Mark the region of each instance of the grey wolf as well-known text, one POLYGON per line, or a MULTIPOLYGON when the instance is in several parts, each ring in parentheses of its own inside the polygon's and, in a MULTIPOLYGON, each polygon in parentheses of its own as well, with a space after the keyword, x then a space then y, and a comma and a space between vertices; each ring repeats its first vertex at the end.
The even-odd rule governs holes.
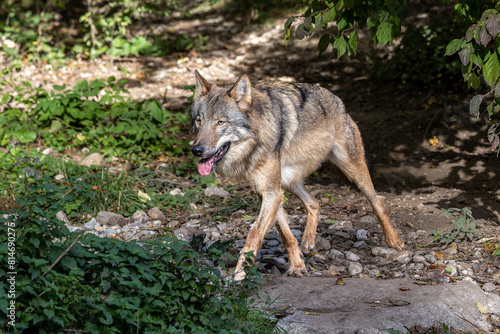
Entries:
POLYGON ((327 160, 334 164, 356 185, 369 201, 383 229, 387 245, 401 252, 404 245, 394 228, 386 211, 376 194, 365 159, 365 154, 361 136, 357 126, 346 112, 343 102, 328 90, 317 86, 303 83, 262 82, 252 85, 247 74, 241 75, 232 87, 221 87, 210 83, 195 70, 196 82, 195 99, 189 112, 196 137, 192 147, 193 156, 199 157, 198 170, 202 175, 208 175, 214 170, 222 175, 246 180, 255 186, 256 191, 262 196, 262 206, 255 224, 249 232, 236 267, 236 281, 244 278, 243 266, 245 261, 244 253, 253 251, 256 256, 265 235, 275 222, 289 258, 288 275, 302 276, 307 272, 301 253, 308 254, 314 250, 319 212, 319 203, 304 187, 303 180, 327 160), (307 221, 300 248, 288 225, 282 203, 281 188, 297 196, 307 209, 307 221))

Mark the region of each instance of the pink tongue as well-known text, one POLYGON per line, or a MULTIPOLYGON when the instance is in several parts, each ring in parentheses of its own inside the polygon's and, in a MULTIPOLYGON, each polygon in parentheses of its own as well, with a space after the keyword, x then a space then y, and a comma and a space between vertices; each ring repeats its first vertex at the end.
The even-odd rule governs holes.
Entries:
POLYGON ((210 174, 212 167, 212 163, 215 158, 215 155, 207 160, 203 159, 199 161, 198 166, 198 170, 201 175, 206 175, 210 174))

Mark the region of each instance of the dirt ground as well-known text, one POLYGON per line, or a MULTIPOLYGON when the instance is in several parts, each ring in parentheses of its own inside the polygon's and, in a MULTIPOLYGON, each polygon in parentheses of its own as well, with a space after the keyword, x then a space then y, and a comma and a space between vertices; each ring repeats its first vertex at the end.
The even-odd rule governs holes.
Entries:
MULTIPOLYGON (((317 39, 313 38, 302 41, 294 41, 286 48, 283 41, 283 25, 286 18, 279 19, 262 27, 248 27, 243 19, 227 20, 215 13, 205 13, 189 20, 175 18, 167 25, 157 26, 158 32, 172 30, 178 33, 208 36, 206 49, 173 55, 168 58, 141 58, 89 61, 74 61, 66 67, 56 69, 49 65, 41 67, 25 67, 20 75, 30 79, 34 85, 70 84, 82 79, 105 78, 111 75, 130 78, 128 88, 133 96, 139 98, 159 98, 172 112, 186 112, 191 92, 183 88, 194 83, 194 70, 199 70, 206 79, 219 84, 231 84, 241 73, 247 73, 252 81, 275 79, 319 84, 329 89, 344 101, 349 112, 358 124, 362 133, 367 151, 374 160, 374 184, 410 251, 434 246, 428 232, 433 228, 444 230, 451 227, 451 221, 440 212, 440 208, 458 208, 469 207, 477 221, 477 237, 475 242, 458 241, 456 245, 458 261, 470 261, 480 258, 484 259, 475 278, 480 284, 488 282, 496 284, 496 293, 500 292, 500 270, 499 257, 492 257, 478 239, 498 236, 500 223, 500 159, 488 147, 486 139, 486 121, 470 119, 468 112, 469 95, 457 96, 452 104, 448 93, 422 90, 407 91, 395 85, 374 81, 368 74, 372 56, 385 51, 381 48, 374 48, 367 40, 367 36, 361 36, 360 49, 357 56, 340 61, 334 60, 328 52, 319 58, 316 54, 317 39)), ((353 185, 334 175, 329 167, 323 167, 306 181, 316 195, 330 193, 337 201, 322 197, 320 233, 330 225, 325 219, 352 220, 357 228, 364 228, 375 233, 380 230, 375 224, 358 222, 358 218, 372 213, 368 203, 353 185)), ((290 211, 298 202, 293 201, 286 207, 290 211)))

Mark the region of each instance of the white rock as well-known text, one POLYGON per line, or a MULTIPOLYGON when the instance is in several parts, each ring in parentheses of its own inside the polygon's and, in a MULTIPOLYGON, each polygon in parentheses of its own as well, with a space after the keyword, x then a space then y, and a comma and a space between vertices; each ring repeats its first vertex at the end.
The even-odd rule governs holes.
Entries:
POLYGON ((363 269, 362 265, 358 262, 351 262, 349 265, 348 270, 350 275, 355 276, 353 275, 357 275, 361 273, 363 269))
POLYGON ((79 165, 90 167, 93 165, 99 166, 103 166, 104 164, 104 160, 101 154, 97 153, 93 153, 85 158, 81 161, 80 161, 79 165))
POLYGON ((360 256, 350 251, 347 251, 345 255, 346 259, 350 261, 357 262, 361 259, 360 256))
POLYGON ((341 259, 345 258, 345 255, 340 251, 335 249, 331 249, 327 254, 330 258, 337 258, 341 259))
POLYGON ((68 224, 66 224, 66 226, 70 232, 71 233, 76 232, 78 233, 84 230, 82 227, 73 226, 68 224))
POLYGON ((43 155, 50 155, 54 154, 54 149, 50 147, 45 149, 42 152, 43 155))
POLYGON ((67 224, 71 223, 70 222, 65 212, 61 211, 58 211, 56 214, 56 218, 63 222, 67 224))
POLYGON ((340 221, 328 227, 328 230, 335 230, 352 229, 353 227, 353 223, 350 221, 340 221))
POLYGON ((210 197, 211 196, 217 196, 225 198, 227 198, 231 196, 230 193, 223 189, 218 187, 207 187, 205 190, 205 195, 210 197))
POLYGON ((161 219, 165 219, 165 215, 156 207, 152 207, 148 212, 149 217, 150 217, 155 220, 161 219))
POLYGON ((92 219, 88 222, 84 224, 84 228, 88 230, 92 230, 96 229, 96 228, 101 226, 101 224, 97 222, 95 218, 90 218, 92 219))
POLYGON ((371 252, 373 256, 377 256, 387 258, 392 258, 394 257, 399 253, 395 250, 390 248, 382 247, 374 247, 371 252))
POLYGON ((185 191, 184 193, 180 188, 175 188, 168 193, 173 196, 174 196, 178 195, 183 196, 185 195, 185 191))

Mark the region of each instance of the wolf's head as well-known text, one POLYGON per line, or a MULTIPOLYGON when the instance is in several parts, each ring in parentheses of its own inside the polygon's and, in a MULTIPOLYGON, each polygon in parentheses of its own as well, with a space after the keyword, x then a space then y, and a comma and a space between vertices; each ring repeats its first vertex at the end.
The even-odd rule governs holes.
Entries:
POLYGON ((211 84, 200 75, 198 71, 195 71, 196 79, 196 86, 195 99, 190 111, 191 120, 196 137, 192 149, 194 156, 201 158, 197 167, 201 175, 209 175, 230 150, 246 139, 252 136, 247 112, 250 108, 252 103, 252 90, 250 80, 246 74, 241 75, 231 88, 223 88, 211 84))

